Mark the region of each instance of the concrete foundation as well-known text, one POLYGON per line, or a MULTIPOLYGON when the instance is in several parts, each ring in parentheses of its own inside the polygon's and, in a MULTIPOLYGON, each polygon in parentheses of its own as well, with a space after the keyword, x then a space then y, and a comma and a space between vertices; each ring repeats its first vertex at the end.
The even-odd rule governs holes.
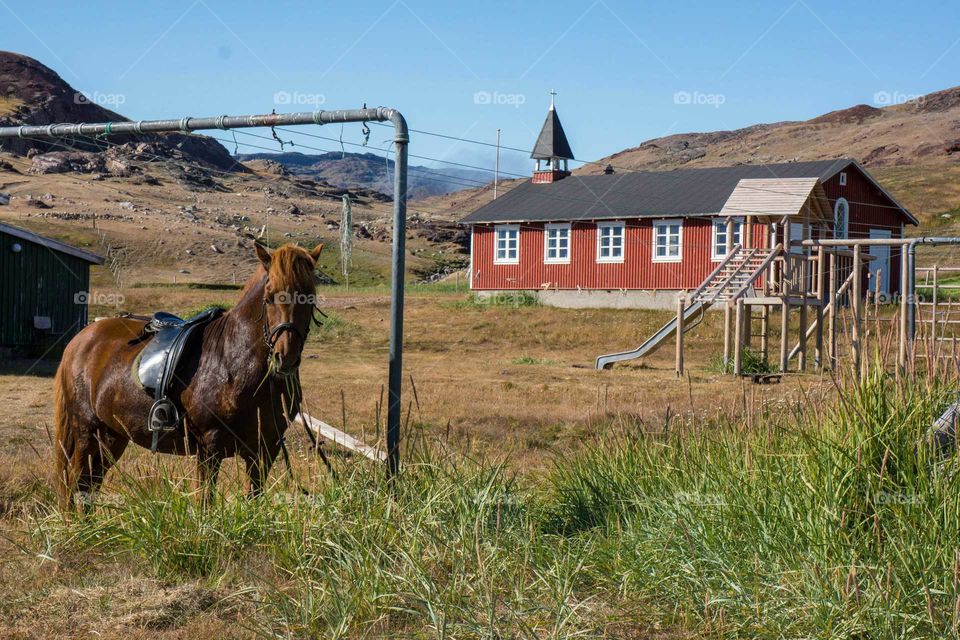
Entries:
POLYGON ((507 290, 484 290, 474 292, 480 299, 488 299, 501 296, 505 298, 522 293, 535 296, 542 305, 564 308, 604 308, 627 309, 656 309, 674 311, 679 291, 675 290, 528 290, 523 292, 507 290))

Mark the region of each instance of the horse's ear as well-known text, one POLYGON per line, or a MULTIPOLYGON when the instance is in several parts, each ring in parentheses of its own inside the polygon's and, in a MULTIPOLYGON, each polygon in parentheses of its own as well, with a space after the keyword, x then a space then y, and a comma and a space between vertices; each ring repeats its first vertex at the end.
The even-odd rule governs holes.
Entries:
POLYGON ((265 268, 269 268, 272 258, 272 251, 266 247, 255 241, 254 245, 257 257, 265 268))
POLYGON ((311 258, 313 259, 314 263, 317 263, 324 246, 322 243, 316 246, 310 253, 311 258))

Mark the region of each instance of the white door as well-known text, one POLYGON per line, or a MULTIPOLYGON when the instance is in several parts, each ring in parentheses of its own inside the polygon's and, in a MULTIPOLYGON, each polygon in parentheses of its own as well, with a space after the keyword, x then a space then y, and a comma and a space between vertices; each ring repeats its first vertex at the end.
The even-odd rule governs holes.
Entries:
MULTIPOLYGON (((885 246, 871 245, 869 248, 869 253, 874 259, 869 262, 870 282, 869 286, 871 291, 876 290, 876 278, 880 277, 880 286, 879 291, 884 294, 889 294, 890 290, 889 284, 890 282, 891 250, 891 246, 885 246)), ((871 229, 869 233, 870 239, 891 239, 891 231, 883 229, 871 229)))

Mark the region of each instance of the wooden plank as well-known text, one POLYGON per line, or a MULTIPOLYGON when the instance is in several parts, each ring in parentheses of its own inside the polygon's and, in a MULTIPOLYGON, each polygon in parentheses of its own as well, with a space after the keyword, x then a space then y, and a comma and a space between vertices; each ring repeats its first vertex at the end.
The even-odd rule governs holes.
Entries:
POLYGON ((734 374, 739 376, 742 372, 742 359, 744 344, 744 305, 742 299, 736 300, 735 315, 735 329, 734 352, 734 374))
POLYGON ((302 418, 310 429, 317 435, 333 443, 362 455, 374 461, 385 462, 387 457, 385 452, 365 444, 327 423, 302 413, 294 421, 302 418))

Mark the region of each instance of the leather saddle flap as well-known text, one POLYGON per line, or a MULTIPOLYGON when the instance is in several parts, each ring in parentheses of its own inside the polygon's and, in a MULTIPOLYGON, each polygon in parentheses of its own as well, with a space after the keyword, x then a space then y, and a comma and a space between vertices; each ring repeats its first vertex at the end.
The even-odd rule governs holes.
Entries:
POLYGON ((223 309, 215 308, 204 312, 185 321, 171 314, 158 312, 144 330, 154 335, 140 354, 137 374, 141 385, 148 391, 160 397, 166 394, 169 384, 181 358, 187 351, 188 340, 194 330, 206 324, 223 313, 223 309))

